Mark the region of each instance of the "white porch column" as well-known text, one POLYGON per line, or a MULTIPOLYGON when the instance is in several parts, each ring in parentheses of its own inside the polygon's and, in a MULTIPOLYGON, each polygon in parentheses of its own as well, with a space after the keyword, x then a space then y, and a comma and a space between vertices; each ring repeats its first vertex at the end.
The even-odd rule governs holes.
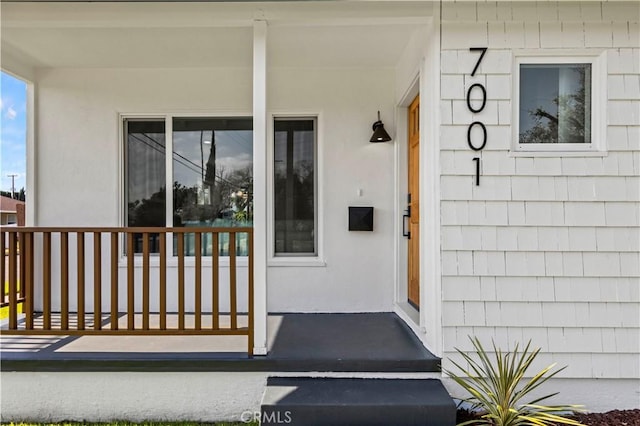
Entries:
POLYGON ((35 84, 32 80, 27 82, 27 139, 26 143, 27 161, 27 165, 26 188, 28 188, 26 195, 26 210, 25 225, 29 227, 36 226, 39 224, 37 220, 36 211, 37 204, 36 181, 36 174, 38 165, 37 160, 37 152, 35 138, 36 121, 35 116, 36 111, 35 106, 36 99, 35 90, 35 84))
POLYGON ((267 61, 266 53, 267 47, 267 28, 266 21, 255 20, 253 28, 253 154, 254 216, 253 220, 254 226, 254 355, 266 355, 267 351, 267 243, 267 118, 267 90, 266 83, 267 61))

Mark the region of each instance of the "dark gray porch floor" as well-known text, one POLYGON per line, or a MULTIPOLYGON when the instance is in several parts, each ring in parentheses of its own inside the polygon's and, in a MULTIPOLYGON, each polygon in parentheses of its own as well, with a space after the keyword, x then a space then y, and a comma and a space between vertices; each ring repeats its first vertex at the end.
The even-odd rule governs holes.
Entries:
MULTIPOLYGON (((142 352, 118 351, 68 351, 61 348, 85 337, 65 337, 37 350, 0 351, 0 370, 5 371, 253 371, 278 372, 440 372, 440 359, 427 351, 406 324, 395 313, 327 314, 306 314, 277 314, 269 317, 279 317, 278 326, 270 330, 272 343, 268 355, 249 358, 245 352, 214 352, 146 351, 142 352)), ((43 337, 2 336, 2 339, 38 339, 43 337)))

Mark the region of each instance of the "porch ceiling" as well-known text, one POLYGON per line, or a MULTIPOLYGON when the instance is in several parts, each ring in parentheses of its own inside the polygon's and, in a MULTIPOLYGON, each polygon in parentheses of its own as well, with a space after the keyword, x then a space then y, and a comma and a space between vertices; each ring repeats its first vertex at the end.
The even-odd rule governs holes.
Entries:
POLYGON ((162 67, 171 68, 194 67, 250 67, 252 59, 252 19, 266 19, 269 24, 269 65, 276 67, 394 67, 415 29, 424 23, 431 9, 420 2, 363 2, 349 3, 307 2, 303 4, 244 3, 232 5, 227 3, 169 4, 140 3, 136 4, 52 3, 2 4, 1 46, 3 59, 16 58, 34 68, 82 67, 95 68, 107 67, 128 68, 162 67))
POLYGON ((272 29, 269 34, 269 53, 270 63, 274 66, 293 67, 297 66, 322 67, 395 67, 413 32, 417 29, 416 25, 396 25, 327 26, 287 27, 277 27, 272 29))
POLYGON ((28 58, 35 67, 88 67, 93 68, 108 67, 125 68, 168 67, 204 67, 224 65, 230 67, 250 67, 252 58, 252 28, 129 28, 10 28, 2 30, 2 48, 28 58))

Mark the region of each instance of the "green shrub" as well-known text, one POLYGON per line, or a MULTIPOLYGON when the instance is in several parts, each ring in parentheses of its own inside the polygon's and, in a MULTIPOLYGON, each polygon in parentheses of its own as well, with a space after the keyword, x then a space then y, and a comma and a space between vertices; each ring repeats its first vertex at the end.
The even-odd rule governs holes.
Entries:
POLYGON ((558 394, 554 393, 533 399, 525 403, 521 402, 533 391, 567 367, 551 372, 555 364, 550 365, 519 385, 540 349, 530 350, 530 340, 522 352, 517 344, 512 352, 503 352, 493 344, 495 359, 491 359, 477 338, 470 337, 479 361, 475 360, 462 350, 456 349, 469 365, 467 370, 453 360, 450 360, 462 374, 457 374, 448 370, 444 370, 452 379, 471 395, 466 401, 472 404, 474 410, 478 410, 479 418, 462 423, 457 426, 468 425, 518 426, 522 425, 547 426, 556 424, 581 425, 578 421, 564 417, 558 414, 581 410, 581 406, 567 405, 544 406, 539 403, 558 394))

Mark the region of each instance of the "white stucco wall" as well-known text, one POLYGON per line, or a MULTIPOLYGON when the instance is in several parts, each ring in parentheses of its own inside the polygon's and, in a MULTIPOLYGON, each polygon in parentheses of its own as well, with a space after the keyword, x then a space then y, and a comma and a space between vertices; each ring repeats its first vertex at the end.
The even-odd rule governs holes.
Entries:
POLYGON ((37 73, 37 146, 38 158, 36 178, 37 204, 37 226, 119 226, 122 215, 121 206, 124 202, 119 185, 122 167, 118 113, 136 113, 223 112, 231 111, 250 116, 252 108, 251 89, 251 69, 224 68, 206 69, 61 69, 40 69, 37 73))
POLYGON ((183 420, 209 422, 218 421, 238 421, 249 418, 251 412, 259 411, 263 391, 268 373, 250 372, 82 372, 3 372, 1 386, 1 421, 6 422, 15 421, 22 422, 101 421, 127 420, 136 422, 151 421, 178 421, 183 420))
POLYGON ((270 311, 352 311, 391 311, 393 301, 393 216, 394 212, 393 195, 394 176, 393 163, 393 144, 369 144, 372 124, 379 108, 386 128, 393 135, 395 131, 393 108, 393 69, 271 69, 268 83, 270 108, 273 113, 319 113, 319 209, 321 225, 318 235, 321 251, 319 260, 323 262, 322 266, 290 267, 276 266, 281 259, 273 259, 268 270, 268 305, 270 311), (374 232, 348 232, 348 206, 374 206, 374 232))
MULTIPOLYGON (((0 404, 2 408, 0 419, 5 422, 22 421, 52 422, 59 421, 110 421, 114 420, 145 421, 240 421, 258 410, 268 375, 299 377, 299 373, 225 372, 158 372, 2 372, 0 404)), ((637 408, 638 390, 637 381, 631 380, 597 379, 553 379, 536 391, 534 396, 542 396, 547 390, 560 393, 549 401, 555 404, 584 404, 590 412, 603 412, 614 408, 621 409, 637 408)), ((409 378, 434 378, 430 373, 309 373, 309 377, 409 378)), ((443 383, 451 394, 458 397, 464 396, 452 380, 444 378, 443 383)))
MULTIPOLYGON (((280 258, 268 270, 268 300, 270 311, 390 311, 393 303, 393 144, 369 144, 371 125, 379 108, 388 131, 394 133, 393 98, 394 94, 393 69, 334 69, 278 68, 269 70, 269 108, 273 114, 305 114, 318 116, 319 211, 321 256, 313 266, 295 267, 283 266, 280 258), (375 207, 374 232, 349 232, 347 210, 350 205, 375 207)), ((39 69, 37 76, 37 225, 42 226, 117 226, 121 224, 123 199, 120 183, 122 167, 118 114, 197 113, 251 115, 251 70, 243 68, 171 69, 64 69, 39 69)), ((126 265, 122 264, 120 272, 120 299, 125 304, 126 265)), ((52 273, 54 284, 59 278, 59 259, 54 252, 52 273)), ((207 279, 211 274, 204 272, 203 310, 208 308, 207 279)), ((172 268, 168 274, 169 292, 175 283, 176 269, 172 268)), ((109 283, 109 264, 106 258, 103 267, 103 282, 109 283)), ((104 286, 103 309, 109 308, 108 285, 104 286)), ((75 285, 70 285, 70 307, 75 308, 75 285)), ((187 285, 187 310, 192 304, 192 293, 187 285)), ((75 264, 72 258, 69 268, 74 280, 75 264)), ((92 299, 88 288, 87 309, 91 309, 92 299)), ((54 308, 60 292, 53 290, 54 308)), ((240 294, 240 310, 245 306, 244 295, 240 294)), ((75 253, 75 241, 71 237, 70 250, 75 253)), ((192 269, 187 269, 187 277, 193 277, 192 269)), ((151 280, 156 281, 157 273, 152 271, 151 280)), ((224 268, 220 280, 227 280, 224 268)), ((167 298, 171 305, 176 299, 167 298)))
MULTIPOLYGON (((456 357, 454 347, 470 350, 468 335, 477 336, 490 345, 491 338, 504 349, 532 338, 533 344, 543 348, 538 367, 554 362, 568 366, 562 377, 633 378, 640 377, 640 257, 639 207, 640 191, 640 39, 638 28, 640 6, 635 2, 615 3, 573 2, 503 3, 443 3, 441 70, 441 143, 443 312, 445 357, 456 357), (521 48, 585 49, 606 54, 607 117, 606 144, 608 151, 602 156, 515 157, 510 154, 513 51, 521 48), (476 81, 486 85, 488 101, 483 112, 471 115, 465 104, 466 89, 476 81), (481 154, 467 147, 466 134, 469 124, 477 119, 487 124, 488 142, 481 154), (468 48, 488 46, 488 51, 475 77, 469 77, 479 55, 468 48), (475 187, 473 156, 482 158, 481 186, 475 187)), ((444 367, 453 367, 445 360, 444 367)))

